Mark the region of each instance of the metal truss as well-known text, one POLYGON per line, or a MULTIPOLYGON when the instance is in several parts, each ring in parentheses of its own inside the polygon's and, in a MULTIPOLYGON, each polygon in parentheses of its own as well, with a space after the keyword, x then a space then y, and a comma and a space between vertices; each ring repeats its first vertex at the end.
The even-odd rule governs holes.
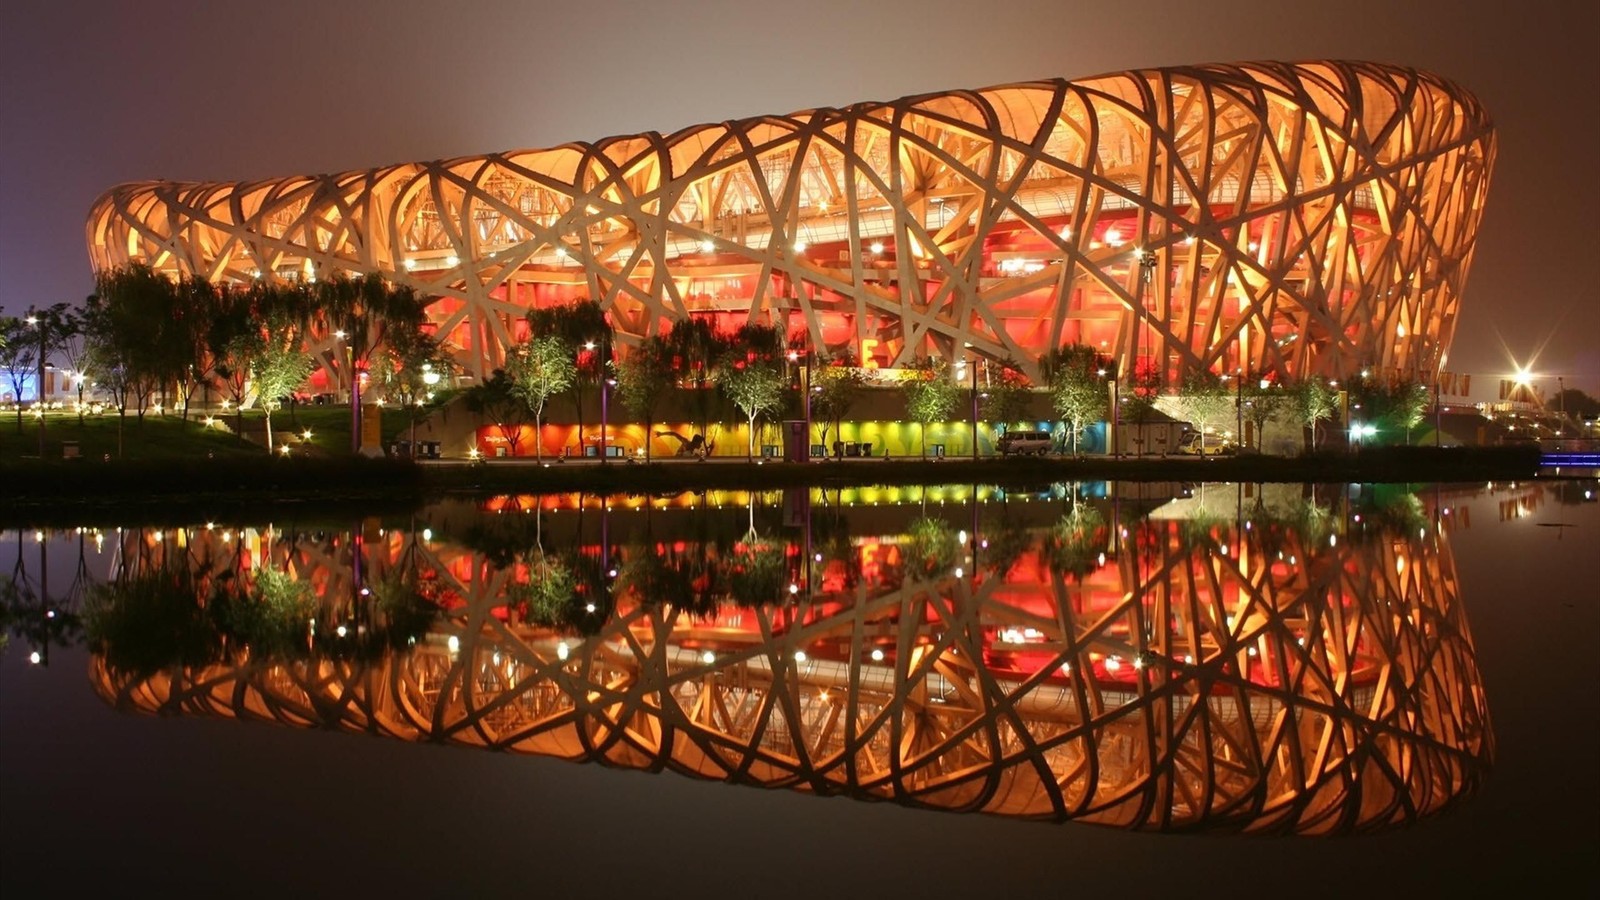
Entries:
POLYGON ((1044 81, 799 112, 598 141, 325 175, 236 183, 141 182, 114 187, 94 203, 86 233, 96 268, 135 262, 227 281, 375 272, 437 298, 430 314, 479 377, 501 363, 527 309, 584 297, 600 301, 625 346, 690 316, 711 316, 729 328, 749 319, 783 325, 814 349, 891 367, 921 354, 1012 359, 1031 372, 1038 356, 1067 341, 1096 346, 1118 359, 1124 376, 1139 365, 1170 380, 1191 369, 1340 377, 1364 366, 1429 378, 1442 366, 1455 326, 1496 147, 1490 121, 1474 98, 1450 82, 1411 69, 1366 63, 1306 62, 1139 70, 1076 81, 1044 81))
MULTIPOLYGON (((1438 527, 1303 530, 1271 522, 1142 521, 1095 531, 1105 550, 1080 578, 1051 563, 1052 531, 1035 529, 1003 560, 976 548, 974 568, 922 579, 906 545, 886 538, 872 547, 875 577, 850 579, 817 572, 797 602, 692 613, 665 608, 620 588, 611 615, 589 636, 529 626, 507 609, 508 589, 528 573, 448 544, 390 530, 361 543, 366 573, 408 567, 431 584, 451 615, 413 649, 368 663, 320 653, 297 660, 253 659, 246 648, 224 662, 139 677, 113 671, 97 656, 90 669, 97 692, 116 708, 162 714, 213 715, 453 744, 937 809, 1086 822, 1128 828, 1321 834, 1382 829, 1434 813, 1476 790, 1493 756, 1490 723, 1446 533, 1438 527)), ((204 571, 248 573, 255 564, 282 567, 315 584, 323 599, 355 595, 354 543, 197 531, 151 555, 149 537, 133 536, 145 566, 176 552, 204 571)))

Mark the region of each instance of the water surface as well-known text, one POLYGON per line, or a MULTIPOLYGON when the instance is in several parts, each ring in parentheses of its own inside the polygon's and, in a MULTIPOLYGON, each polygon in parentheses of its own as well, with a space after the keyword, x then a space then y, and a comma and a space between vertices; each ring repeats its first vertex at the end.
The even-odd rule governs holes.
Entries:
POLYGON ((1133 865, 1151 886, 1174 886, 1252 852, 1263 875, 1300 865, 1412 866, 1393 882, 1542 878, 1515 860, 1552 871, 1596 836, 1574 799, 1595 798, 1593 700, 1579 685, 1596 619, 1584 588, 1594 578, 1592 483, 1399 488, 1078 484, 1020 492, 968 486, 642 497, 506 497, 439 504, 407 517, 192 523, 5 533, 18 610, 0 678, 8 807, 5 880, 56 887, 108 879, 163 881, 193 890, 225 883, 265 891, 311 878, 321 891, 508 886, 528 877, 565 891, 744 883, 755 893, 1114 883, 1133 865), (95 835, 96 870, 73 871, 71 847, 95 835), (1047 822, 1206 835, 1201 841, 1047 822), (806 862, 772 870, 760 861, 776 850, 806 862), (1447 864, 1446 845, 1486 852, 1447 864), (501 862, 462 866, 460 854, 501 862))

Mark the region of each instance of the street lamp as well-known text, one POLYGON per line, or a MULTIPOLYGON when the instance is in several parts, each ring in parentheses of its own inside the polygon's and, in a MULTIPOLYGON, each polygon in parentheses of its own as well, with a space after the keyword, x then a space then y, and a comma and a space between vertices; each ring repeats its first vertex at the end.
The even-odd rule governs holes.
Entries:
POLYGON ((971 455, 974 460, 978 460, 978 437, 977 428, 978 406, 976 371, 977 367, 974 362, 970 367, 967 358, 962 358, 956 362, 955 374, 958 381, 968 378, 968 372, 970 368, 970 417, 971 439, 971 455))
POLYGON ((607 465, 607 431, 609 419, 608 412, 608 400, 610 388, 616 384, 616 379, 608 377, 603 377, 601 385, 601 413, 602 417, 600 441, 600 465, 607 465))
MULTIPOLYGON (((1158 263, 1157 257, 1155 253, 1143 247, 1138 247, 1136 256, 1140 271, 1140 275, 1136 289, 1136 301, 1138 305, 1139 320, 1138 325, 1142 333, 1146 327, 1146 315, 1144 305, 1144 296, 1153 279, 1153 275, 1158 263)), ((1138 349, 1136 345, 1135 364, 1138 360, 1138 349)), ((1162 369, 1166 368, 1163 361, 1162 369)), ((1154 356, 1154 346, 1151 347, 1154 356)))
MULTIPOLYGON (((599 343, 591 339, 585 341, 582 346, 584 350, 593 353, 599 350, 600 356, 597 368, 600 374, 601 404, 601 428, 598 446, 599 464, 606 465, 609 412, 608 406, 610 389, 617 381, 608 374, 610 367, 609 350, 610 344, 609 340, 599 343)), ((580 432, 579 441, 581 452, 583 440, 580 432)), ((581 392, 578 400, 581 408, 581 392)))
POLYGON ((28 325, 36 328, 39 342, 38 355, 38 368, 36 384, 36 404, 39 410, 38 453, 40 459, 44 459, 45 437, 44 406, 44 375, 45 371, 46 343, 45 326, 37 316, 29 314, 26 319, 28 325))
POLYGON ((347 340, 347 332, 341 329, 334 331, 334 338, 343 345, 346 368, 350 381, 351 431, 351 451, 353 455, 360 455, 361 445, 360 379, 354 368, 354 352, 353 343, 347 340))
MULTIPOLYGON (((421 367, 423 384, 428 388, 428 396, 432 396, 434 386, 438 384, 441 378, 440 374, 435 370, 430 362, 424 362, 421 367)), ((412 459, 416 459, 417 453, 415 434, 417 415, 414 409, 410 412, 409 454, 412 459)))

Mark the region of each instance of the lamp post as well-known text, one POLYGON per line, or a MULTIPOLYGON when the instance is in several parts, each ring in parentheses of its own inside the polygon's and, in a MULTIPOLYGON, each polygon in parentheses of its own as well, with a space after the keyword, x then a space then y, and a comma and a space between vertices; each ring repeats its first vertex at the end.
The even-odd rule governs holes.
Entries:
MULTIPOLYGON (((1117 446, 1119 421, 1118 423, 1119 403, 1117 387, 1117 373, 1103 364, 1096 370, 1097 376, 1107 381, 1108 402, 1107 428, 1105 438, 1105 451, 1108 456, 1119 457, 1120 453, 1117 446)), ((1074 450, 1076 456, 1077 442, 1074 433, 1074 450)))
POLYGON ((615 378, 603 377, 601 384, 601 412, 600 465, 607 465, 607 432, 609 419, 608 410, 608 400, 610 388, 615 385, 615 378))
MULTIPOLYGON (((1136 288, 1136 300, 1138 307, 1139 325, 1139 334, 1143 333, 1147 326, 1147 318, 1144 305, 1145 301, 1146 286, 1151 284, 1158 260, 1155 253, 1140 246, 1137 250, 1137 259, 1140 270, 1140 274, 1136 288)), ((1135 386, 1137 386, 1137 369, 1140 348, 1137 333, 1134 359, 1135 386)), ((1158 385, 1164 387, 1165 377, 1165 359, 1163 358, 1160 368, 1158 385)), ((1151 346, 1153 361, 1155 356, 1154 339, 1151 346)), ((1143 444, 1141 442, 1140 449, 1142 457, 1143 444)))
POLYGON ((361 426, 359 378, 354 370, 354 358, 353 347, 346 332, 341 329, 334 332, 335 339, 342 344, 344 351, 345 369, 350 381, 351 431, 351 455, 359 455, 361 446, 361 426))
POLYGON ((38 414, 38 454, 40 459, 44 458, 45 436, 44 407, 44 382, 46 347, 45 324, 38 316, 30 314, 25 322, 36 329, 39 343, 38 352, 36 390, 36 407, 38 414))
MULTIPOLYGON (((428 393, 431 397, 433 387, 440 381, 440 374, 435 370, 430 362, 424 362, 421 367, 422 373, 422 380, 428 389, 428 393)), ((417 456, 417 449, 415 437, 415 430, 417 415, 414 408, 411 413, 409 448, 409 455, 414 460, 417 456)))
MULTIPOLYGON (((605 465, 607 452, 608 406, 609 389, 616 382, 609 374, 610 363, 609 356, 609 339, 598 344, 593 340, 588 340, 583 345, 583 349, 591 353, 601 352, 597 367, 600 374, 601 402, 601 426, 598 453, 600 465, 605 465)), ((581 423, 581 391, 579 397, 580 414, 579 418, 581 423)), ((582 436, 579 434, 580 452, 582 449, 582 436)))
POLYGON ((976 364, 969 365, 968 360, 964 357, 957 361, 955 368, 955 374, 958 381, 967 379, 970 369, 970 417, 971 439, 971 456, 975 461, 978 457, 977 422, 977 397, 976 364))
POLYGON ((979 458, 978 435, 978 406, 979 402, 977 380, 977 363, 975 360, 969 367, 970 371, 971 421, 972 445, 972 457, 975 461, 979 458))
POLYGON ((1558 411, 1560 427, 1558 430, 1558 437, 1564 436, 1560 433, 1565 430, 1567 423, 1565 412, 1565 399, 1564 376, 1557 376, 1558 386, 1558 411))
MULTIPOLYGON (((810 398, 806 375, 806 367, 800 363, 800 353, 795 350, 789 350, 786 356, 788 364, 786 368, 786 384, 791 384, 799 390, 804 422, 803 439, 805 443, 804 454, 801 461, 809 463, 811 438, 810 423, 810 398), (790 367, 795 368, 794 372, 789 371, 790 367)), ((807 559, 809 560, 809 544, 810 536, 807 532, 807 559)), ((785 447, 789 436, 785 435, 785 447)), ((808 567, 808 589, 810 584, 808 567)))

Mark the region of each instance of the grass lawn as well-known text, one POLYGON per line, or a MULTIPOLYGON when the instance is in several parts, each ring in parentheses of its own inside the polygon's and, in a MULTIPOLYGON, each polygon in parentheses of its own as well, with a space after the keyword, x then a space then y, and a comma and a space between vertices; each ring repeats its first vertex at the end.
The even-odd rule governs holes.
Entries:
MULTIPOLYGON (((81 425, 75 414, 59 413, 46 416, 44 432, 45 459, 62 459, 64 441, 78 441, 81 457, 98 460, 109 454, 112 459, 169 459, 179 457, 244 457, 264 455, 264 449, 244 441, 232 434, 207 428, 195 421, 184 422, 176 416, 146 416, 143 424, 131 415, 122 423, 121 450, 119 454, 119 418, 114 414, 86 416, 81 425)), ((19 434, 14 416, 0 421, 0 458, 11 460, 39 455, 39 421, 27 416, 19 434)))
MULTIPOLYGON (((218 417, 221 428, 207 428, 203 416, 193 414, 187 423, 175 415, 146 415, 142 423, 132 414, 123 421, 119 454, 119 419, 115 412, 85 417, 81 424, 76 413, 56 412, 45 416, 44 459, 62 459, 64 442, 77 441, 82 458, 98 460, 109 454, 112 459, 236 458, 265 455, 263 414, 257 410, 246 410, 241 423, 249 441, 232 432, 241 422, 235 414, 218 417)), ((303 406, 274 412, 273 425, 279 444, 288 437, 295 454, 328 457, 348 454, 350 445, 350 411, 348 406, 303 406), (300 437, 309 429, 310 440, 300 437)), ((20 433, 13 413, 0 416, 0 461, 39 456, 39 421, 25 412, 20 433)), ((384 446, 407 428, 411 419, 397 411, 384 412, 382 433, 384 446)))

